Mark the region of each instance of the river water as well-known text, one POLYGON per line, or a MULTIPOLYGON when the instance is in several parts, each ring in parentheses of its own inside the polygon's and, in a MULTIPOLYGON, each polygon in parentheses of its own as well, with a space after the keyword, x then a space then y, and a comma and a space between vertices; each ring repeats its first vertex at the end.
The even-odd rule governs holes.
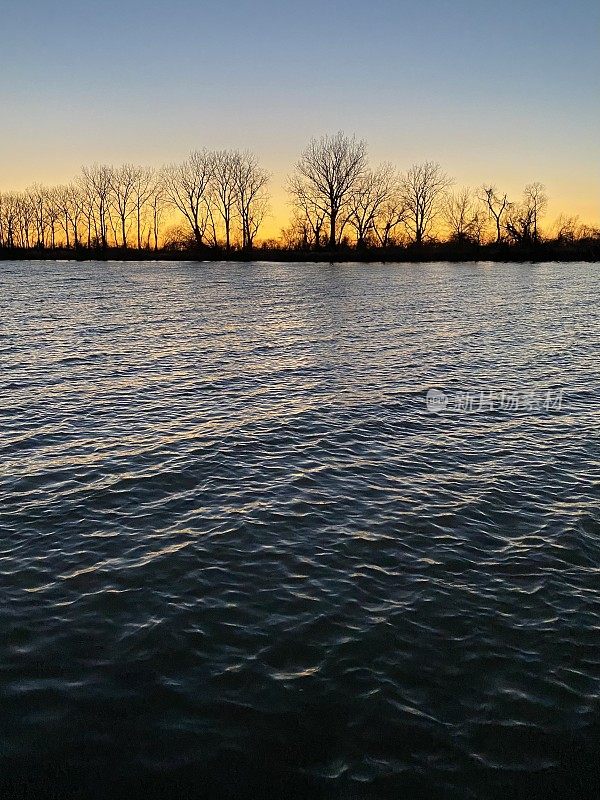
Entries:
POLYGON ((597 797, 600 729, 600 270, 596 264, 317 264, 0 262, 0 795, 11 798, 337 798, 474 798, 597 797), (429 389, 444 391, 446 406, 427 406, 429 389))

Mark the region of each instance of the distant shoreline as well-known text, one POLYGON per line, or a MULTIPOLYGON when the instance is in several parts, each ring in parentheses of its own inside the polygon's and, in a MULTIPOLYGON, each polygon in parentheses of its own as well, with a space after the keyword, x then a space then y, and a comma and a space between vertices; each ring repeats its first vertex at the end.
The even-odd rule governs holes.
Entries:
POLYGON ((353 261, 368 263, 479 262, 483 261, 500 262, 571 262, 576 261, 595 262, 600 261, 600 239, 594 238, 570 242, 551 241, 528 247, 507 244, 473 245, 458 245, 450 243, 434 243, 415 246, 361 249, 341 246, 334 251, 257 247, 249 251, 234 249, 227 251, 222 248, 159 249, 155 250, 128 248, 48 248, 0 248, 0 261, 16 260, 123 261, 227 261, 250 262, 254 261, 332 263, 353 261))

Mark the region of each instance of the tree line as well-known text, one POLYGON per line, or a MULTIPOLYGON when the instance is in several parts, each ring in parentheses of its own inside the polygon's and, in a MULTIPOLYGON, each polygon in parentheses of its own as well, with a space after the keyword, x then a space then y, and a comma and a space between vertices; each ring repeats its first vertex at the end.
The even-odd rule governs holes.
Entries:
MULTIPOLYGON (((86 166, 70 184, 52 187, 35 185, 24 191, 0 193, 0 247, 7 249, 129 249, 146 250, 173 249, 235 251, 252 251, 269 209, 269 174, 249 150, 194 151, 184 161, 155 169, 131 164, 86 166)), ((278 240, 262 243, 270 248, 304 251, 334 251, 341 247, 363 249, 419 246, 442 239, 456 245, 509 244, 535 246, 543 240, 542 223, 549 203, 544 185, 538 182, 526 185, 520 198, 512 199, 490 182, 475 189, 457 186, 437 162, 427 161, 401 171, 388 162, 371 167, 365 142, 340 132, 311 140, 301 154, 287 183, 292 218, 278 240)), ((552 231, 556 242, 599 237, 599 230, 580 225, 576 217, 560 217, 552 231)))
POLYGON ((250 250, 268 209, 268 174, 249 151, 226 150, 214 151, 193 151, 183 162, 166 165, 160 170, 129 164, 114 166, 97 164, 82 168, 80 174, 69 184, 52 187, 35 185, 24 191, 0 193, 0 246, 7 248, 43 249, 61 246, 70 249, 98 249, 118 248, 157 249, 174 237, 177 244, 193 245, 198 248, 219 247, 229 250, 235 245, 250 250), (184 224, 166 229, 165 223, 172 220, 175 211, 184 224))
MULTIPOLYGON (((360 248, 417 245, 442 239, 450 243, 480 245, 490 242, 534 246, 542 241, 541 221, 547 210, 548 199, 544 185, 539 182, 528 184, 519 199, 510 199, 491 182, 474 189, 466 187, 454 188, 454 181, 437 162, 430 161, 413 165, 403 172, 388 162, 372 167, 368 160, 366 143, 340 133, 313 139, 302 153, 288 182, 288 189, 293 205, 291 224, 282 233, 283 242, 290 248, 334 249, 345 243, 360 248)), ((554 237, 559 240, 572 241, 579 238, 598 237, 600 231, 578 223, 578 218, 562 216, 555 224, 554 237)))

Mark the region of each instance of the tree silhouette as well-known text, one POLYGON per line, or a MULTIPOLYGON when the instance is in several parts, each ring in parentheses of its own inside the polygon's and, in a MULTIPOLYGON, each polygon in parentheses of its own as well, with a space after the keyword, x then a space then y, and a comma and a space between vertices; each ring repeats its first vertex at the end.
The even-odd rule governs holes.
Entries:
POLYGON ((496 230, 496 243, 500 243, 502 239, 502 224, 503 216, 506 212, 509 204, 506 193, 499 195, 494 185, 483 185, 482 190, 482 198, 487 208, 489 216, 494 219, 496 230))
POLYGON ((382 165, 376 170, 366 169, 358 179, 349 196, 347 221, 356 232, 357 244, 359 248, 365 246, 370 235, 376 231, 376 221, 383 207, 392 199, 395 186, 395 175, 392 165, 388 163, 382 165))
POLYGON ((204 237, 209 221, 208 197, 213 163, 212 156, 207 150, 192 152, 188 158, 180 164, 173 164, 166 167, 163 172, 164 185, 167 198, 170 203, 181 212, 189 224, 197 246, 201 247, 204 243, 204 237))
POLYGON ((251 152, 245 151, 241 153, 236 153, 234 176, 236 191, 236 204, 241 226, 242 238, 242 249, 251 250, 253 246, 255 237, 268 209, 268 195, 266 189, 269 178, 268 173, 260 167, 256 158, 251 152))
POLYGON ((292 194, 309 198, 316 208, 325 215, 329 223, 329 231, 328 244, 331 249, 335 249, 342 231, 337 229, 340 215, 367 168, 366 145, 364 141, 357 141, 355 137, 345 136, 341 131, 333 136, 324 136, 319 139, 312 139, 301 155, 296 165, 296 175, 291 181, 292 194))
POLYGON ((472 242, 480 244, 485 225, 485 213, 481 203, 472 191, 467 187, 463 187, 452 194, 448 195, 444 210, 444 217, 451 240, 458 243, 463 242, 472 242))
POLYGON ((406 214, 405 224, 415 243, 421 245, 431 228, 433 222, 440 212, 445 192, 451 186, 452 181, 437 163, 429 161, 421 164, 413 165, 404 175, 401 182, 401 196, 406 214))

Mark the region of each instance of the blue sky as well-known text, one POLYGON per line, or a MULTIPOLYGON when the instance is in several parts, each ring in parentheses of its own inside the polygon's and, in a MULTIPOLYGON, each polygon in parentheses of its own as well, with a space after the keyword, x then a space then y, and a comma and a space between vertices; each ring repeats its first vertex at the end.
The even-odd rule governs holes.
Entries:
POLYGON ((532 179, 547 183, 554 210, 574 211, 587 218, 598 218, 599 148, 600 4, 587 0, 508 1, 501 4, 472 0, 413 2, 379 0, 288 3, 261 0, 215 3, 183 1, 30 2, 0 0, 0 109, 0 188, 20 187, 37 179, 52 182, 68 179, 82 164, 93 161, 161 163, 181 158, 194 147, 251 147, 273 172, 276 201, 284 197, 279 185, 308 137, 341 129, 367 139, 373 160, 390 159, 402 167, 425 158, 438 159, 459 183, 474 184, 490 179, 514 193, 532 179))

